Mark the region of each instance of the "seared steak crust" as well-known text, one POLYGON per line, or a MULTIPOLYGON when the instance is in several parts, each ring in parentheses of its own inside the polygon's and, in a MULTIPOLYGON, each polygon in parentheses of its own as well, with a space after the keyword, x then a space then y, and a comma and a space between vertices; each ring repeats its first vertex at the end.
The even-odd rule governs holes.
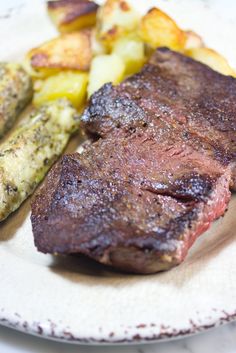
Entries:
POLYGON ((229 187, 235 188, 234 173, 236 154, 236 80, 219 74, 202 64, 167 49, 158 49, 144 69, 118 86, 107 84, 92 96, 89 106, 82 117, 83 124, 88 133, 100 136, 96 142, 88 146, 83 153, 64 156, 55 166, 38 192, 32 204, 32 223, 36 246, 41 251, 47 253, 83 253, 101 262, 128 271, 143 273, 149 273, 167 269, 179 264, 185 257, 189 248, 197 237, 208 228, 212 221, 223 214, 230 197, 229 187))

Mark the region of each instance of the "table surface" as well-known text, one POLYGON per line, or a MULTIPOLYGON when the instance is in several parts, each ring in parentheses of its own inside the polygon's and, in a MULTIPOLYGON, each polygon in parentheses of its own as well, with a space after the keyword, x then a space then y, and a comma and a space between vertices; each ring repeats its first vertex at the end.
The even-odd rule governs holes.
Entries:
POLYGON ((0 327, 0 353, 72 353, 151 353, 221 353, 236 353, 236 322, 221 327, 210 330, 207 332, 183 339, 168 342, 144 345, 118 346, 96 347, 98 346, 80 346, 50 341, 36 337, 30 336, 4 327, 0 327))

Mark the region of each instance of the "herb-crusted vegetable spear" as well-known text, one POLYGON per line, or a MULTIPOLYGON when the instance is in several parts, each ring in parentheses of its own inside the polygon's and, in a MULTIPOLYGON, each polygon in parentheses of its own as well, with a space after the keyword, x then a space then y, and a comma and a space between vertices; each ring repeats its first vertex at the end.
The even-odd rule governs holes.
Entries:
POLYGON ((0 147, 0 221, 4 220, 10 213, 17 209, 20 205, 34 190, 51 166, 62 152, 66 145, 71 134, 78 128, 79 118, 78 114, 66 99, 61 99, 42 106, 38 109, 32 112, 0 147))
POLYGON ((26 105, 31 99, 33 94, 31 78, 26 72, 19 64, 11 63, 0 63, 0 137, 12 126, 17 116, 26 105))

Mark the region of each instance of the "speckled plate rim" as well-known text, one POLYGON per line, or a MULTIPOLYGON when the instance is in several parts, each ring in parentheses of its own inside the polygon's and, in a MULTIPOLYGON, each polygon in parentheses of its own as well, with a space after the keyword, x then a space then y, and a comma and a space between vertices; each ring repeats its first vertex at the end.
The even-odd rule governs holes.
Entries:
MULTIPOLYGON (((125 345, 134 344, 155 343, 160 341, 163 342, 180 339, 203 333, 205 332, 227 324, 236 320, 236 310, 232 313, 227 313, 222 310, 222 316, 214 321, 208 318, 203 325, 196 324, 190 319, 190 327, 187 329, 178 330, 174 328, 164 326, 158 327, 153 322, 149 326, 157 329, 158 334, 144 335, 142 334, 143 324, 137 325, 134 329, 133 336, 131 339, 125 336, 120 339, 114 339, 112 334, 109 338, 103 338, 83 337, 79 335, 74 335, 66 328, 61 327, 48 318, 50 325, 46 330, 43 323, 32 322, 32 323, 27 322, 16 313, 15 313, 13 318, 5 318, 1 312, 0 315, 0 325, 28 334, 45 339, 72 344, 95 345, 125 345), (57 329, 57 333, 55 332, 55 328, 57 329)), ((128 326, 127 330, 131 328, 128 326)), ((79 333, 79 326, 78 331, 79 333)))

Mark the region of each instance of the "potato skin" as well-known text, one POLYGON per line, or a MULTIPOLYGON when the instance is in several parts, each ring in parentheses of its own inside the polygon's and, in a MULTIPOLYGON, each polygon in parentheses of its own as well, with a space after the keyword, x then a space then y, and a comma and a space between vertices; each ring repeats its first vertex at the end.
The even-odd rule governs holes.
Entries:
POLYGON ((92 58, 91 37, 91 30, 87 29, 77 32, 63 34, 45 43, 40 46, 29 51, 25 59, 29 61, 30 65, 39 77, 46 77, 56 73, 62 70, 73 70, 88 71, 89 69, 92 58))
POLYGON ((33 94, 31 78, 26 72, 19 64, 7 63, 0 63, 0 137, 2 137, 6 131, 10 129, 15 121, 18 115, 23 109, 31 99, 33 94))
POLYGON ((56 1, 48 1, 47 3, 48 13, 52 21, 56 26, 58 30, 62 33, 67 33, 95 25, 96 21, 96 14, 99 7, 95 2, 86 0, 58 0, 56 1))

